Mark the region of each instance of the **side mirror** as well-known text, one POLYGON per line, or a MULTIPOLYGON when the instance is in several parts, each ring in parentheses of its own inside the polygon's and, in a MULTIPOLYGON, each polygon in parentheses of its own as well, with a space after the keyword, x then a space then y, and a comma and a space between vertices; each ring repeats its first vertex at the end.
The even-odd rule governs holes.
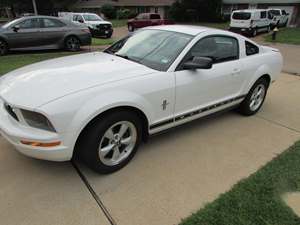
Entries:
POLYGON ((206 69, 211 69, 213 65, 213 60, 211 58, 205 57, 194 57, 192 60, 188 61, 183 64, 183 69, 189 70, 206 69))
POLYGON ((80 23, 84 23, 85 22, 81 19, 77 21, 80 23))
POLYGON ((18 32, 18 31, 20 28, 20 26, 18 25, 13 26, 12 28, 14 32, 18 32))

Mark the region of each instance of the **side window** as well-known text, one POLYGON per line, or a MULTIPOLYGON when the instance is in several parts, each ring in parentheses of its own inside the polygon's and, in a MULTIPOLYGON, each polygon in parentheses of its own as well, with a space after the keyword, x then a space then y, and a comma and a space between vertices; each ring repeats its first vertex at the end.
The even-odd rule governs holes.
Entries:
POLYGON ((160 19, 160 15, 158 14, 151 14, 150 17, 150 19, 160 19))
POLYGON ((259 48, 255 45, 247 41, 245 43, 246 50, 246 54, 247 56, 254 55, 259 53, 259 48))
POLYGON ((267 18, 267 12, 266 11, 262 11, 261 14, 261 18, 267 18))
POLYGON ((282 10, 282 15, 287 15, 286 11, 284 10, 282 10))
POLYGON ((40 23, 39 19, 28 19, 18 24, 20 27, 20 29, 29 29, 40 28, 40 23))
POLYGON ((238 59, 239 57, 239 48, 237 39, 227 36, 210 36, 212 37, 207 37, 202 39, 197 43, 193 46, 189 54, 190 54, 190 59, 194 57, 207 57, 213 59, 214 64, 215 63, 219 63, 238 59))
POLYGON ((46 28, 52 28, 59 27, 63 27, 64 25, 63 23, 57 20, 53 19, 43 19, 45 29, 46 28))

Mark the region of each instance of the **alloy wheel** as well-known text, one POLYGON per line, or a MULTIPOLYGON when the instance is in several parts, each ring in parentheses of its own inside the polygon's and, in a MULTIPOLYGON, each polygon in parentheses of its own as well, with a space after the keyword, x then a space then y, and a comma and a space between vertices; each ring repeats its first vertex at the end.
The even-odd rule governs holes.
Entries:
POLYGON ((251 111, 255 111, 260 108, 264 100, 266 92, 265 86, 263 84, 259 84, 254 90, 251 96, 250 101, 250 107, 251 111))
POLYGON ((78 51, 80 48, 80 44, 79 40, 75 37, 70 37, 66 42, 66 46, 68 50, 73 51, 78 51))
POLYGON ((131 153, 134 149, 137 142, 137 130, 133 123, 126 121, 122 121, 117 123, 116 123, 109 128, 104 134, 100 142, 98 153, 100 159, 102 163, 108 166, 114 166, 119 164, 123 161, 128 158, 131 153))

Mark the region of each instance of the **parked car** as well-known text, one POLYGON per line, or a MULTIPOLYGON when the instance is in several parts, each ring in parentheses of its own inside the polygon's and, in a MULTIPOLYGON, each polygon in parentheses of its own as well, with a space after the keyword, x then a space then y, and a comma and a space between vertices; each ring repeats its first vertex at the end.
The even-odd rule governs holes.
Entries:
POLYGON ((56 161, 70 160, 74 155, 81 159, 90 167, 100 173, 111 173, 123 167, 133 158, 141 142, 147 140, 148 136, 222 110, 237 107, 240 113, 247 116, 255 115, 262 106, 270 86, 278 77, 282 69, 283 61, 281 54, 276 48, 261 46, 242 36, 231 32, 202 27, 177 25, 145 28, 117 42, 103 52, 86 53, 42 62, 13 71, 4 76, 0 80, 0 133, 22 153, 35 158, 56 161))
POLYGON ((0 55, 4 55, 10 50, 14 50, 21 49, 25 50, 48 49, 65 49, 71 51, 76 51, 80 49, 80 46, 89 45, 91 44, 91 35, 89 31, 86 27, 77 25, 68 21, 59 19, 60 18, 45 16, 30 16, 14 20, 3 25, 0 29, 0 55))
POLYGON ((128 20, 128 30, 131 32, 139 28, 141 28, 149 26, 163 25, 167 25, 174 24, 174 22, 170 20, 164 19, 161 18, 160 14, 154 13, 143 13, 141 14, 140 14, 136 17, 132 19, 128 20))
POLYGON ((278 27, 286 27, 288 23, 289 19, 289 15, 285 10, 279 9, 269 9, 268 12, 270 16, 271 22, 271 26, 273 27, 277 26, 278 27))
POLYGON ((257 35, 260 32, 270 32, 271 29, 270 25, 270 21, 268 17, 268 11, 266 10, 252 9, 249 9, 245 10, 237 10, 232 12, 230 26, 230 31, 236 32, 253 36, 253 37, 257 35))
POLYGON ((59 17, 63 17, 64 18, 80 24, 84 24, 89 28, 91 33, 93 37, 100 37, 111 38, 113 31, 112 23, 107 21, 106 21, 98 15, 93 13, 71 13, 65 12, 63 13, 59 13, 59 17))

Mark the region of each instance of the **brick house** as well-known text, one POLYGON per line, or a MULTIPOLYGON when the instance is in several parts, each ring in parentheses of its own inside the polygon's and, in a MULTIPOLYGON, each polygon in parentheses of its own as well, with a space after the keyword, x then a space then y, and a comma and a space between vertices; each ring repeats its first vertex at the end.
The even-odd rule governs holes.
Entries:
POLYGON ((300 27, 300 0, 223 0, 223 15, 230 15, 233 10, 242 9, 257 9, 278 8, 286 10, 286 12, 290 14, 289 25, 292 26, 296 26, 300 27))
POLYGON ((111 4, 118 8, 126 8, 131 10, 137 13, 149 13, 147 12, 159 13, 163 18, 168 17, 168 10, 170 7, 175 1, 176 0, 80 0, 73 6, 76 11, 80 10, 85 11, 100 13, 100 8, 105 4, 111 4))

